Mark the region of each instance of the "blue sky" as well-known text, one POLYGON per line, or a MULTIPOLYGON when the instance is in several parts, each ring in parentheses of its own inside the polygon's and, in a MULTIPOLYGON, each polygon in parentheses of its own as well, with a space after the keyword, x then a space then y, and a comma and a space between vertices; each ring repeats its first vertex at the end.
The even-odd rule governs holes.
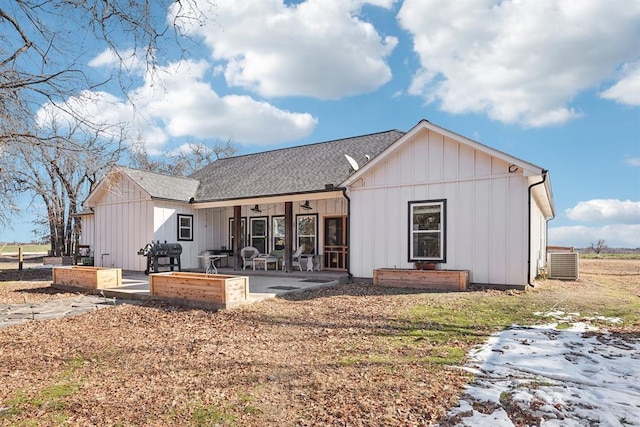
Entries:
MULTIPOLYGON (((104 88, 91 94, 94 102, 85 106, 86 114, 113 123, 127 123, 129 135, 143 139, 151 153, 175 149, 190 141, 234 140, 241 154, 396 129, 407 131, 423 119, 550 170, 557 217, 549 223, 550 244, 583 247, 601 238, 615 247, 640 247, 640 2, 624 0, 579 1, 573 0, 461 0, 451 1, 417 0, 393 1, 312 0, 291 2, 279 0, 217 0, 213 9, 200 5, 208 19, 198 26, 183 21, 182 29, 195 40, 186 55, 160 51, 160 70, 151 76, 134 55, 129 62, 136 78, 128 95, 135 107, 119 91, 104 88)), ((98 44, 86 61, 87 71, 97 79, 112 74, 117 67, 113 53, 98 44)), ((0 241, 30 240, 32 225, 16 222, 13 229, 0 233, 0 241)), ((131 47, 124 41, 119 51, 125 54, 131 47)))

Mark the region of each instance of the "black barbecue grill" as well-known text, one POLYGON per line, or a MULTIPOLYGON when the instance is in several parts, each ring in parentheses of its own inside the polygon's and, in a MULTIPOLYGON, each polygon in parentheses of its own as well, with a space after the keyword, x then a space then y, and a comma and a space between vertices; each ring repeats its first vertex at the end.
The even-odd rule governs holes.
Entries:
POLYGON ((147 256, 146 270, 143 272, 148 275, 150 272, 157 273, 159 272, 159 267, 170 267, 170 271, 174 271, 174 267, 177 267, 178 271, 181 271, 181 263, 180 259, 182 251, 182 247, 180 243, 155 242, 152 241, 138 251, 138 255, 147 256), (159 260, 161 258, 164 260, 161 264, 159 260))

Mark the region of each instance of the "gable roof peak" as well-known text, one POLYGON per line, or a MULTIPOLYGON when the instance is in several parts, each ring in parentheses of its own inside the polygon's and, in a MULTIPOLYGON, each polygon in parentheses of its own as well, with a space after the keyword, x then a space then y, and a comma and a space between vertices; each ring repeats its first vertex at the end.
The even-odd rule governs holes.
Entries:
POLYGON ((191 200, 195 195, 200 181, 188 177, 176 176, 154 172, 117 165, 113 171, 123 173, 148 193, 151 198, 187 202, 191 200))

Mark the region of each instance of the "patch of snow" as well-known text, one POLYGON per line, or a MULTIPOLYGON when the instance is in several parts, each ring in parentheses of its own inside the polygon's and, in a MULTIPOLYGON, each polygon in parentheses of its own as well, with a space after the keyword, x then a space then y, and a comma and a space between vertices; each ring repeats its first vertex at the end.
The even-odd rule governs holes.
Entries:
POLYGON ((550 312, 534 312, 533 314, 537 316, 553 318, 560 321, 565 322, 571 322, 576 318, 580 318, 584 320, 591 321, 596 320, 618 324, 622 322, 622 319, 615 317, 596 316, 588 317, 580 317, 580 313, 567 313, 560 311, 552 311, 550 312))
MULTIPOLYGON (((487 343, 473 352, 466 370, 476 374, 476 379, 468 387, 458 406, 449 411, 449 420, 457 420, 447 425, 470 426, 511 426, 523 424, 538 424, 544 426, 640 425, 640 340, 605 334, 601 337, 584 335, 598 329, 585 322, 574 322, 566 329, 557 329, 557 323, 532 326, 514 326, 490 337, 487 343), (496 408, 487 415, 486 407, 496 408), (480 407, 485 408, 481 413, 473 407, 480 407)), ((567 314, 555 311, 551 317, 566 319, 567 314)), ((578 317, 585 320, 576 313, 571 313, 572 318, 578 317)), ((599 320, 614 320, 602 318, 593 318, 599 320)))

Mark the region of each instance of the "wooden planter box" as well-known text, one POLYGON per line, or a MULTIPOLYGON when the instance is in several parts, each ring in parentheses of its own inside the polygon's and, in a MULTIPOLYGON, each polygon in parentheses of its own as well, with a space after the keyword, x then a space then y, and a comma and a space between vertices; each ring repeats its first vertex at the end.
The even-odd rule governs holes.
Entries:
POLYGON ((467 289, 470 280, 469 270, 426 270, 404 269, 374 269, 373 285, 377 285, 394 287, 413 288, 429 290, 463 291, 467 289))
POLYGON ((113 288, 118 287, 122 285, 122 269, 116 268, 81 266, 70 266, 68 267, 54 267, 52 272, 53 278, 53 285, 58 285, 78 287, 91 290, 113 288))
POLYGON ((63 256, 59 257, 49 256, 45 256, 47 257, 43 257, 43 265, 56 265, 69 266, 73 265, 73 258, 70 256, 63 256))
POLYGON ((181 272, 165 272, 149 274, 149 287, 151 295, 161 297, 177 304, 216 309, 224 309, 243 304, 249 297, 249 278, 245 276, 181 272))

